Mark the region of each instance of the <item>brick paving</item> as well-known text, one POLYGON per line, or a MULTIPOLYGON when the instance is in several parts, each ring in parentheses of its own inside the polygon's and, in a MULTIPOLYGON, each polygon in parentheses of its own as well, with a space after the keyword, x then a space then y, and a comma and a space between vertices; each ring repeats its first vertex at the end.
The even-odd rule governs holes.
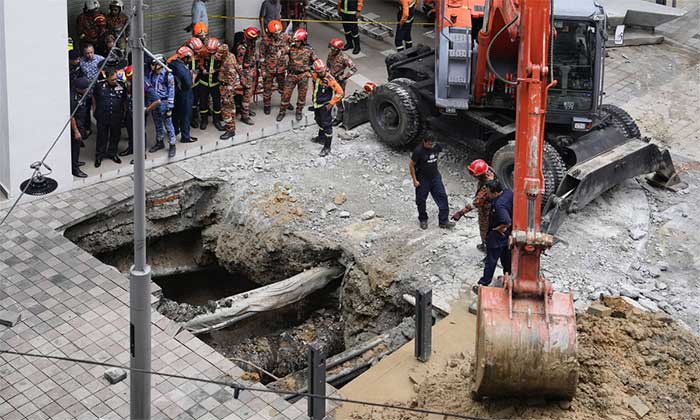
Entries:
MULTIPOLYGON (((93 360, 129 366, 129 336, 128 279, 66 239, 61 232, 66 226, 89 217, 101 210, 131 196, 132 183, 130 178, 120 178, 20 205, 0 230, 0 311, 12 311, 21 313, 21 321, 12 328, 0 324, 0 349, 93 360)), ((5 420, 26 419, 120 419, 129 417, 129 378, 111 386, 104 377, 105 367, 18 356, 0 355, 0 418, 5 420)), ((306 418, 304 399, 293 406, 274 394, 243 392, 238 400, 233 398, 232 389, 152 375, 152 413, 154 419, 287 419, 306 418)), ((152 367, 155 371, 213 379, 231 378, 239 380, 243 371, 190 333, 179 329, 174 322, 152 311, 152 367)), ((175 165, 154 168, 147 176, 147 191, 155 191, 192 179, 191 175, 175 165)), ((153 284, 152 293, 159 293, 159 287, 153 284)))

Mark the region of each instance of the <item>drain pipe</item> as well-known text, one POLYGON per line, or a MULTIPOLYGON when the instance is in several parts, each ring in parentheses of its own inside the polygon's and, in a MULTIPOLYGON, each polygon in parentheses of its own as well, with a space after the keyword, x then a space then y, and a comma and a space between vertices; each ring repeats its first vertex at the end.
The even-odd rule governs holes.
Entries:
MULTIPOLYGON (((145 123, 144 84, 144 7, 143 0, 134 0, 133 36, 130 41, 133 54, 133 82, 132 89, 133 111, 134 155, 134 233, 134 264, 130 270, 130 365, 132 369, 151 372, 151 317, 150 294, 151 270, 146 261, 145 172, 145 123)), ((132 370, 130 380, 130 419, 149 420, 151 416, 151 379, 150 374, 132 370)))

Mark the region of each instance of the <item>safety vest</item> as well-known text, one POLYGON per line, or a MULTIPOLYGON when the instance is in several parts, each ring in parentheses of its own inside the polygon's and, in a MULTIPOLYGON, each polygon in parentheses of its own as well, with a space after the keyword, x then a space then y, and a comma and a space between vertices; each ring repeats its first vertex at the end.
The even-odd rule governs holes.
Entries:
POLYGON ((348 14, 353 14, 358 11, 361 11, 363 6, 363 0, 340 0, 340 12, 348 14))
POLYGON ((330 83, 333 80, 332 77, 325 76, 327 77, 316 77, 314 84, 314 88, 312 94, 313 104, 316 109, 320 108, 331 102, 331 101, 336 93, 330 83))
MULTIPOLYGON (((194 55, 191 59, 191 71, 194 73, 196 73, 197 69, 197 60, 195 56, 194 55)), ((197 79, 193 84, 193 88, 199 85, 200 83, 200 81, 198 77, 197 79)))
MULTIPOLYGON (((408 17, 406 21, 406 23, 412 23, 414 19, 415 12, 416 0, 409 0, 405 3, 407 3, 408 11, 408 17)), ((399 8, 399 19, 400 19, 403 12, 404 0, 402 0, 400 5, 399 8)))
POLYGON ((215 81, 216 74, 215 69, 215 62, 216 60, 213 54, 208 57, 209 62, 208 79, 207 81, 200 79, 200 83, 204 86, 209 87, 215 87, 219 85, 218 77, 215 81))

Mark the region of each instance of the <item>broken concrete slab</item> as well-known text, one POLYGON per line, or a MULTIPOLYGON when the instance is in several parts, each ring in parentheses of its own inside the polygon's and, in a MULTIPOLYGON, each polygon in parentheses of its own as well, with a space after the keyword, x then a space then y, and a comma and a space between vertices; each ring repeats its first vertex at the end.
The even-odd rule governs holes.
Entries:
POLYGON ((110 368, 105 371, 104 376, 112 385, 117 383, 123 380, 127 377, 127 373, 123 369, 117 368, 110 368))
POLYGON ((654 45, 663 43, 665 39, 663 35, 656 34, 643 30, 626 28, 624 33, 623 44, 617 44, 615 42, 614 37, 610 37, 606 43, 606 47, 609 48, 625 47, 645 45, 654 45))
POLYGON ((596 316, 603 317, 610 316, 611 312, 612 314, 612 309, 600 303, 595 303, 591 305, 590 305, 588 309, 587 310, 588 313, 596 316))
POLYGON ((627 400, 627 404, 630 409, 635 412, 636 415, 641 419, 650 412, 650 408, 637 396, 632 396, 627 400))
POLYGON ((20 322, 21 318, 21 314, 17 312, 6 310, 2 310, 4 311, 0 311, 0 325, 8 326, 9 327, 13 327, 20 322))

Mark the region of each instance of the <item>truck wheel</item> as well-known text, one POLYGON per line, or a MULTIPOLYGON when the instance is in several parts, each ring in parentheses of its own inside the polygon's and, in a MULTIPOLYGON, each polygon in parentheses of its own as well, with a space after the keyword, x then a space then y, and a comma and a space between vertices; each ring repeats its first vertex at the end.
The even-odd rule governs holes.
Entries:
POLYGON ((401 78, 392 79, 390 82, 394 83, 407 87, 411 86, 415 84, 415 81, 411 79, 404 77, 399 77, 401 78))
POLYGON ((397 83, 390 82, 377 88, 370 98, 368 111, 371 125, 383 143, 395 148, 404 148, 412 145, 421 132, 421 122, 417 107, 417 97, 410 89, 397 83))
MULTIPOLYGON (((551 195, 555 194, 559 185, 566 175, 566 167, 562 158, 555 148, 547 142, 544 146, 543 161, 544 193, 542 199, 542 206, 545 206, 551 195)), ((506 188, 513 189, 513 183, 515 156, 515 142, 511 141, 496 151, 492 159, 491 165, 499 179, 506 188)))
POLYGON ((641 133, 638 126, 632 117, 623 109, 617 106, 609 104, 605 104, 600 107, 600 109, 610 115, 612 120, 612 124, 629 139, 636 138, 641 138, 641 133))

